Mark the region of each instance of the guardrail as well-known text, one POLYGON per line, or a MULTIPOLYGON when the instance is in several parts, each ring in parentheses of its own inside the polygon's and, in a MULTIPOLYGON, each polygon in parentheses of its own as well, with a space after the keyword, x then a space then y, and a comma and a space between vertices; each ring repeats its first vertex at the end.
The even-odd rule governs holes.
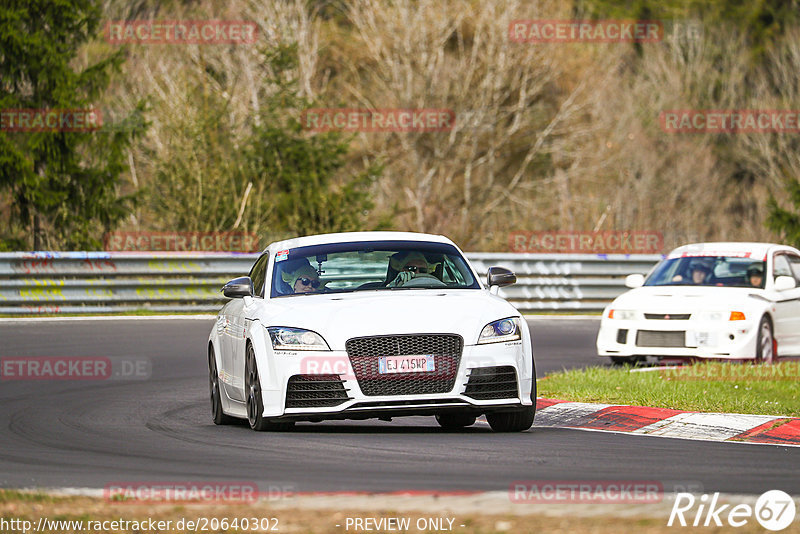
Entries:
MULTIPOLYGON (((259 254, 245 253, 182 253, 44 252, 21 253, 0 253, 0 315, 23 315, 128 312, 142 310, 157 312, 216 312, 226 300, 220 293, 221 286, 230 279, 247 273, 259 254)), ((468 253, 467 257, 483 278, 490 266, 504 266, 517 273, 518 284, 499 290, 501 294, 523 312, 548 311, 598 311, 624 290, 624 276, 633 273, 646 273, 661 259, 660 255, 519 254, 513 253, 468 253)))

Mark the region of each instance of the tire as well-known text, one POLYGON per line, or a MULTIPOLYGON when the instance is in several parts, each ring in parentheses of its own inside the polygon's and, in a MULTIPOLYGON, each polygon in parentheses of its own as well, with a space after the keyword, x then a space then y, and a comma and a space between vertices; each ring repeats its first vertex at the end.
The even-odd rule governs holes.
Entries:
POLYGON ((615 365, 630 365, 632 366, 638 364, 639 358, 635 356, 627 357, 621 356, 623 357, 617 356, 610 356, 611 362, 615 365))
POLYGON ((769 365, 775 363, 777 356, 776 350, 777 348, 772 328, 772 324, 768 316, 766 315, 761 318, 758 329, 756 352, 755 358, 757 362, 769 365))
POLYGON ((209 384, 211 405, 212 417, 213 422, 217 425, 228 425, 236 423, 237 419, 228 415, 223 412, 221 401, 221 394, 219 386, 219 379, 213 346, 209 346, 209 354, 208 358, 209 372, 209 384))
POLYGON ((532 405, 524 407, 518 410, 506 412, 487 413, 485 418, 494 432, 520 432, 525 431, 531 428, 535 417, 537 393, 535 363, 532 370, 533 378, 531 392, 531 397, 532 405))
POLYGON ((449 413, 445 414, 436 414, 436 422, 445 430, 455 430, 464 428, 473 425, 476 420, 476 416, 468 414, 454 413, 449 413))
POLYGON ((260 380, 255 356, 255 352, 252 344, 248 343, 246 350, 245 383, 247 396, 246 403, 248 422, 251 428, 256 431, 283 431, 291 429, 295 422, 275 423, 267 422, 263 417, 263 401, 261 391, 260 380))

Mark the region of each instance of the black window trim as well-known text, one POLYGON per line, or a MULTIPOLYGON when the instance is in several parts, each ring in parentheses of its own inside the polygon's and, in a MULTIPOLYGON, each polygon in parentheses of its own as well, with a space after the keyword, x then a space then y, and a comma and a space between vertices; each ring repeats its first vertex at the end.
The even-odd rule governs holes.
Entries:
POLYGON ((254 283, 254 297, 264 299, 267 277, 267 272, 269 257, 269 251, 265 251, 256 261, 250 271, 249 275, 251 279, 254 283), (263 280, 260 292, 258 291, 254 281, 253 280, 253 273, 258 265, 262 260, 264 261, 263 276, 263 280))

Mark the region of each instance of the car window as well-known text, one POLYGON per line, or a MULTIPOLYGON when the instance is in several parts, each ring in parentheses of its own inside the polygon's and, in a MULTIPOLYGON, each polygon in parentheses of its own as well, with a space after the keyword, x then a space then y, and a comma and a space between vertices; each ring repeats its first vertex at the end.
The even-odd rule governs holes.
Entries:
POLYGON ((480 289, 480 284, 458 250, 450 244, 430 242, 404 241, 369 241, 367 242, 339 243, 301 247, 276 252, 271 287, 271 297, 323 292, 328 293, 404 289, 480 289))
POLYGON ((779 276, 788 276, 792 277, 794 276, 788 260, 787 255, 783 254, 776 254, 774 258, 773 274, 776 279, 779 276))
POLYGON ((800 285, 800 256, 792 254, 787 255, 790 265, 791 270, 798 285, 800 285))
POLYGON ((257 260, 250 272, 250 277, 253 283, 254 293, 255 297, 263 298, 264 294, 264 287, 266 279, 266 270, 269 254, 265 253, 257 260))
POLYGON ((663 286, 668 285, 738 287, 752 287, 747 276, 748 269, 757 268, 763 271, 765 262, 742 256, 686 256, 663 260, 653 271, 644 283, 648 286, 663 286), (693 273, 698 270, 697 276, 693 273))

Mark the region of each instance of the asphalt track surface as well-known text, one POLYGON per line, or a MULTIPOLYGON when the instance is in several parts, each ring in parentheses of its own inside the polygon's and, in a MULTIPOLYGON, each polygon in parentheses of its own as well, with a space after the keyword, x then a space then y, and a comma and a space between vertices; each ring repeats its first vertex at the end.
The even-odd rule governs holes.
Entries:
MULTIPOLYGON (((211 424, 208 399, 205 342, 212 321, 197 320, 87 321, 29 323, 0 322, 0 357, 39 356, 73 356, 148 359, 153 365, 148 379, 80 381, 0 381, 0 487, 75 487, 98 488, 121 482, 194 481, 255 481, 263 492, 278 486, 298 491, 348 491, 457 490, 506 491, 515 480, 615 480, 660 481, 665 488, 690 487, 696 491, 758 494, 773 488, 800 494, 800 448, 693 441, 544 427, 517 434, 497 434, 481 423, 457 434, 442 431, 431 417, 397 418, 392 423, 368 420, 300 424, 290 433, 254 433, 245 426, 220 427, 211 424)), ((593 354, 597 320, 531 319, 538 376, 557 369, 606 363, 593 354)))

